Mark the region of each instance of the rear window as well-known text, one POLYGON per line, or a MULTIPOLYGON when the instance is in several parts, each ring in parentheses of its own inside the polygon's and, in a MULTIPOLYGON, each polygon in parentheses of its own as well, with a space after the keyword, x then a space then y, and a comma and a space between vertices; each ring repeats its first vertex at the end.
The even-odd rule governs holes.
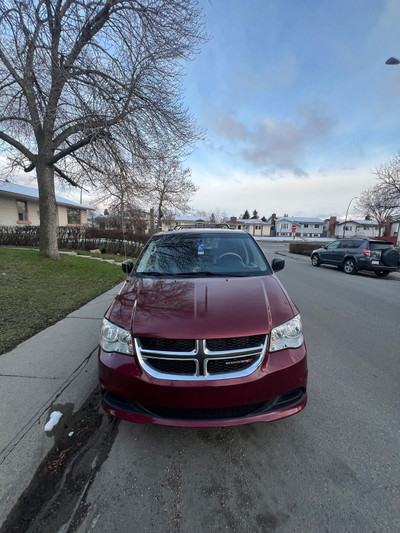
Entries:
POLYGON ((384 243, 370 242, 369 245, 371 250, 378 250, 393 249, 394 247, 392 244, 388 243, 384 243))

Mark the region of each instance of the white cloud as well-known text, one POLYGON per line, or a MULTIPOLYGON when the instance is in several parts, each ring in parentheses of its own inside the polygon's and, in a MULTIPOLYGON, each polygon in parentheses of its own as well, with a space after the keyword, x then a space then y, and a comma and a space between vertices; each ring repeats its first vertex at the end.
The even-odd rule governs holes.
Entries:
POLYGON ((289 173, 278 180, 271 180, 260 174, 246 174, 231 168, 231 177, 228 181, 225 176, 219 176, 211 173, 199 174, 194 170, 193 177, 200 188, 192 202, 194 208, 209 211, 219 207, 230 216, 238 216, 246 209, 251 210, 256 209, 260 215, 270 216, 274 212, 279 215, 286 213, 299 216, 313 216, 326 218, 332 215, 344 216, 349 200, 373 184, 375 179, 368 169, 358 169, 350 171, 326 172, 324 176, 316 173, 311 175, 307 180, 300 180, 289 173))

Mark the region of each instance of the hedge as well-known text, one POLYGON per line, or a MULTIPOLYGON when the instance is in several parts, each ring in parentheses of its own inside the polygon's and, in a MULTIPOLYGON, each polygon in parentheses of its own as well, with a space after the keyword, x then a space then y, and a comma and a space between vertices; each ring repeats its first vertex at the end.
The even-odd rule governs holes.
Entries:
MULTIPOLYGON (((129 257, 137 257, 148 239, 148 235, 139 235, 128 230, 123 233, 119 229, 108 230, 92 227, 82 226, 84 227, 58 227, 58 246, 60 249, 89 250, 98 249, 103 253, 125 255, 129 257)), ((39 226, 23 225, 25 226, 4 226, 0 227, 0 245, 39 247, 39 226)))
POLYGON ((323 247, 326 244, 328 244, 328 242, 324 243, 324 242, 293 242, 289 244, 289 252, 302 255, 311 256, 312 251, 319 248, 323 247))

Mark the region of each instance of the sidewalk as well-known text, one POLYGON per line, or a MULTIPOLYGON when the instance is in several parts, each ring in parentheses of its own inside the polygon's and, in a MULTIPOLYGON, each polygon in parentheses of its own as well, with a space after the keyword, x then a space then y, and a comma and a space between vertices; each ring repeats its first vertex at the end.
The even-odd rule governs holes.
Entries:
POLYGON ((13 350, 0 356, 0 400, 1 404, 0 419, 0 523, 1 525, 32 479, 38 467, 54 444, 54 437, 46 434, 44 427, 49 418, 54 403, 61 413, 64 405, 69 410, 77 411, 97 385, 97 351, 100 323, 104 313, 122 286, 123 282, 72 313, 62 320, 19 345, 13 350))

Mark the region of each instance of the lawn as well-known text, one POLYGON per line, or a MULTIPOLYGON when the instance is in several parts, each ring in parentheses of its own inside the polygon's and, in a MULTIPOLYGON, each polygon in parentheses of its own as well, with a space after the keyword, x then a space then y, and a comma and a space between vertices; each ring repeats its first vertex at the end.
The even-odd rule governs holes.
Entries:
POLYGON ((59 262, 40 257, 38 251, 7 248, 0 246, 0 354, 8 351, 24 340, 61 319, 70 313, 123 280, 125 276, 120 265, 74 256, 62 255, 59 262))

